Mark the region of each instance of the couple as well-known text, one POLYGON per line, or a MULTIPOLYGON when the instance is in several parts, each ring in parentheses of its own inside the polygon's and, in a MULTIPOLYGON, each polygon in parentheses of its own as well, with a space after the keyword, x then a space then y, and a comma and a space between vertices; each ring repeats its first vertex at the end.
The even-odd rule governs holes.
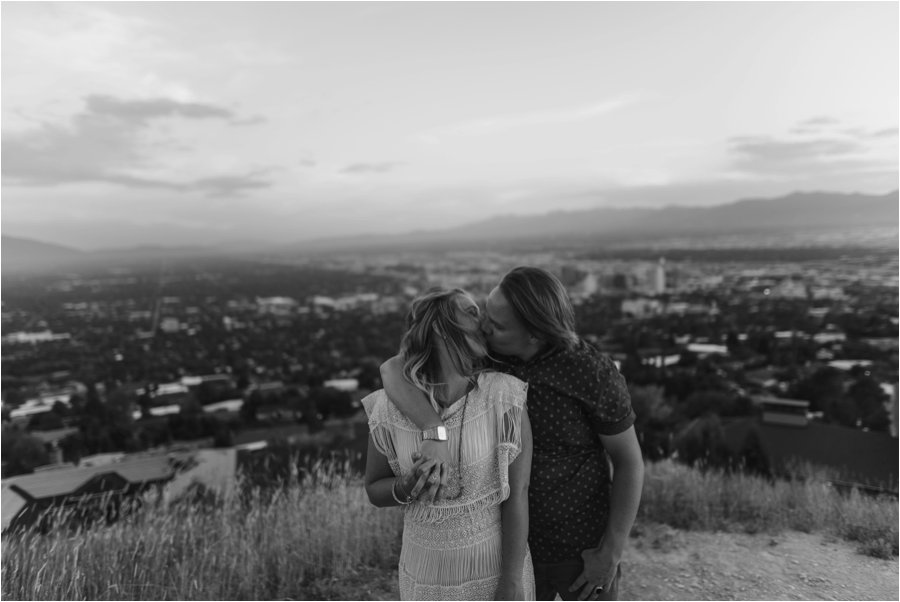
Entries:
POLYGON ((617 598, 621 556, 637 511, 643 479, 643 462, 633 427, 634 417, 625 383, 612 362, 579 339, 574 330, 574 312, 563 285, 551 274, 538 268, 522 267, 509 271, 488 297, 483 317, 472 297, 460 290, 431 292, 413 301, 399 355, 381 366, 385 388, 362 401, 369 416, 370 434, 365 486, 372 502, 378 506, 405 505, 405 520, 399 574, 402 599, 551 599, 608 600, 617 598))

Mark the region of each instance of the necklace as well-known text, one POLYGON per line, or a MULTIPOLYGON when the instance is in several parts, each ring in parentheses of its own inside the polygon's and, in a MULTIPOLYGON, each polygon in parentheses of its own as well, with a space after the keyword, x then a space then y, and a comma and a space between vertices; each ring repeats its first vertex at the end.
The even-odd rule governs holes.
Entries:
POLYGON ((458 437, 457 456, 457 463, 448 467, 448 484, 440 489, 440 498, 450 500, 458 498, 462 492, 461 455, 463 432, 468 399, 470 390, 467 390, 463 403, 458 437))

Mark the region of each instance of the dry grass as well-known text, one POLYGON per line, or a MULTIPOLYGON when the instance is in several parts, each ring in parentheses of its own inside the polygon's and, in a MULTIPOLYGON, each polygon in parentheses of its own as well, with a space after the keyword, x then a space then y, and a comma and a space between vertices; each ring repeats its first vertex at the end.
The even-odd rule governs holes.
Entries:
POLYGON ((329 578, 336 575, 353 576, 358 567, 395 568, 402 518, 397 510, 381 510, 370 505, 359 479, 340 477, 334 469, 324 467, 310 477, 269 497, 256 492, 244 500, 232 499, 213 506, 195 505, 153 509, 109 527, 98 527, 74 534, 57 531, 43 537, 37 534, 4 538, 2 598, 44 600, 252 600, 307 599, 311 589, 319 590, 315 598, 327 598, 329 578))
MULTIPOLYGON (((257 491, 244 499, 219 500, 215 503, 152 507, 116 524, 74 533, 59 529, 47 535, 27 534, 3 537, 2 599, 55 600, 240 600, 373 599, 390 597, 392 584, 378 582, 378 575, 393 575, 400 543, 401 515, 397 509, 377 509, 369 504, 359 477, 346 477, 342 467, 320 466, 310 476, 270 496, 257 491)), ((839 493, 811 474, 802 480, 770 482, 756 477, 697 471, 668 461, 648 465, 639 522, 665 523, 683 529, 777 532, 785 529, 829 533, 859 543, 863 552, 882 557, 897 553, 898 501, 839 493)))
POLYGON ((771 481, 764 478, 738 473, 728 474, 715 470, 700 471, 668 460, 647 465, 639 519, 661 523, 686 530, 764 532, 775 533, 785 530, 828 533, 859 544, 862 553, 881 558, 889 558, 898 553, 898 502, 893 497, 873 497, 856 492, 842 493, 831 486, 826 472, 806 466, 797 466, 793 479, 771 481))

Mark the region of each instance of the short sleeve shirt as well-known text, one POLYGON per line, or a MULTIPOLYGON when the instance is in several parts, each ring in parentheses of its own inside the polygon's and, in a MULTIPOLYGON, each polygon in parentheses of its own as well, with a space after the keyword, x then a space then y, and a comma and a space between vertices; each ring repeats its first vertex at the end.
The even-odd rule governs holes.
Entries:
POLYGON ((598 436, 620 434, 633 425, 635 419, 626 382, 612 361, 584 341, 574 349, 550 349, 524 363, 515 359, 494 366, 528 383, 527 407, 533 435, 533 457, 529 493, 529 544, 535 561, 548 563, 579 559, 583 550, 597 545, 606 527, 610 503, 611 483, 609 459, 598 436))

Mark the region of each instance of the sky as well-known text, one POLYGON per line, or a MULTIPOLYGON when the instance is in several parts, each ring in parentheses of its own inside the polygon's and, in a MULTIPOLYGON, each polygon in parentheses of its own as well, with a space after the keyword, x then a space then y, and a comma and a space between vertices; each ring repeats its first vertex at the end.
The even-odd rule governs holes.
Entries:
POLYGON ((87 249, 124 246, 283 242, 366 233, 384 234, 451 227, 495 216, 593 208, 723 204, 750 197, 772 197, 812 190, 882 194, 898 189, 898 116, 900 81, 897 2, 123 2, 3 2, 0 8, 2 75, 2 233, 87 249))

